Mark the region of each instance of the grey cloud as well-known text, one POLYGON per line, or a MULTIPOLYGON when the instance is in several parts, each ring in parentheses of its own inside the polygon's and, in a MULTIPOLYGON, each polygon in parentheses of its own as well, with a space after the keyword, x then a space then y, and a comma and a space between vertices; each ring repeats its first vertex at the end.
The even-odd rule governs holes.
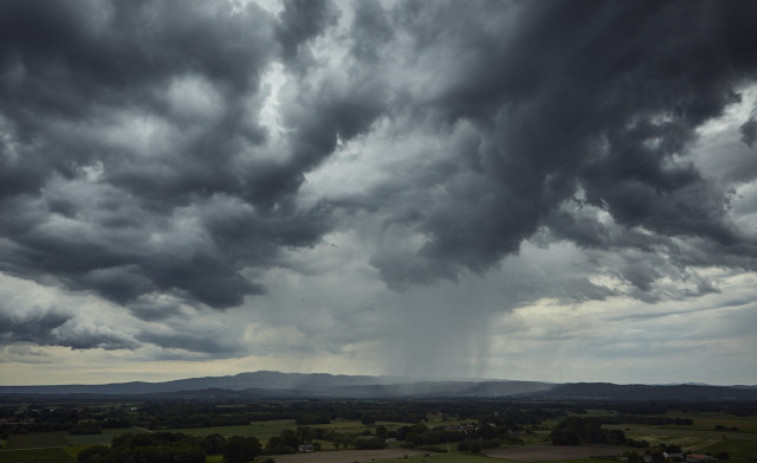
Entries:
MULTIPOLYGON (((464 120, 475 125, 480 137, 476 163, 468 164, 469 155, 460 155, 460 168, 471 169, 470 180, 458 185, 449 178, 445 186, 451 194, 416 216, 414 228, 430 239, 417 256, 407 257, 405 265, 384 255, 373 258, 385 277, 425 282, 453 276, 466 269, 481 272, 495 265, 502 257, 512 253, 543 224, 552 224, 554 214, 581 189, 588 203, 606 211, 626 230, 642 227, 653 235, 649 240, 696 237, 710 241, 729 255, 751 248, 754 240, 738 232, 725 216, 729 206, 729 190, 704 179, 686 156, 697 136, 696 129, 739 100, 736 87, 757 77, 757 63, 752 45, 757 44, 757 35, 749 23, 757 14, 749 2, 734 2, 725 6, 711 2, 540 2, 502 6, 489 1, 456 8, 450 3, 400 3, 394 15, 399 26, 414 39, 419 62, 433 66, 430 56, 451 59, 438 64, 437 80, 426 94, 409 94, 405 109, 430 116, 447 129, 464 120), (409 269, 404 276, 397 266, 409 269)), ((599 246, 602 230, 587 228, 579 231, 574 222, 572 237, 599 246)), ((752 263, 757 255, 748 253, 752 263)))
POLYGON ((175 303, 164 301, 160 301, 152 300, 148 297, 143 297, 138 300, 128 305, 131 314, 140 319, 148 322, 161 321, 173 317, 182 315, 181 308, 175 303))
POLYGON ((356 3, 354 12, 355 18, 351 26, 350 35, 353 42, 351 52, 354 57, 361 61, 373 62, 379 59, 382 45, 390 41, 394 35, 394 31, 389 14, 378 0, 370 0, 356 3))
POLYGON ((300 210, 291 202, 305 172, 333 150, 337 131, 351 137, 366 126, 350 109, 352 102, 323 102, 319 108, 335 115, 320 126, 319 116, 304 115, 290 122, 298 134, 293 164, 257 160, 257 153, 267 142, 267 131, 257 123, 257 108, 247 109, 245 101, 259 97, 261 75, 277 56, 279 39, 285 42, 285 49, 300 48, 328 24, 334 8, 325 2, 289 3, 280 22, 252 3, 239 13, 224 3, 151 1, 130 5, 114 2, 59 2, 52 6, 13 1, 3 3, 0 13, 0 207, 3 211, 2 235, 18 246, 5 247, 2 266, 5 271, 38 279, 51 276, 73 289, 90 289, 118 303, 128 303, 154 291, 168 291, 219 309, 239 305, 247 294, 261 294, 265 289, 240 275, 242 268, 270 265, 281 247, 311 245, 324 232, 327 210, 300 210), (226 218, 218 211, 197 222, 199 242, 182 243, 174 220, 184 209, 211 208, 225 201, 236 203, 226 218), (169 235, 171 247, 184 247, 188 251, 177 253, 148 243, 155 234, 169 235), (65 194, 50 187, 55 183, 67 185, 65 194), (82 193, 65 196, 78 188, 82 193))
POLYGON ((70 316, 58 313, 45 313, 29 316, 15 317, 8 313, 0 312, 0 324, 1 328, 0 337, 4 343, 15 342, 32 342, 40 344, 46 344, 50 336, 52 330, 61 326, 69 320, 70 316))
POLYGON ((757 122, 754 118, 750 118, 749 120, 740 126, 740 131, 742 135, 742 141, 746 144, 752 149, 753 144, 757 138, 757 122))
POLYGON ((293 61, 297 59, 306 60, 310 57, 304 48, 307 42, 323 33, 325 28, 334 24, 338 16, 337 10, 329 0, 284 0, 284 10, 279 14, 279 22, 276 26, 276 36, 282 47, 284 59, 288 61, 293 61))
MULTIPOLYGON (((662 277, 694 278, 687 268, 716 265, 745 269, 757 267, 757 241, 731 221, 735 174, 713 181, 689 155, 701 127, 739 101, 738 88, 757 79, 757 10, 751 2, 566 1, 504 2, 398 2, 389 8, 374 0, 354 3, 354 22, 341 29, 339 10, 329 1, 287 1, 277 18, 252 4, 236 12, 226 3, 159 1, 139 2, 3 2, 0 9, 0 271, 77 291, 90 291, 122 306, 141 321, 161 322, 182 316, 184 307, 238 308, 248 296, 266 294, 267 288, 254 278, 282 264, 282 250, 308 248, 332 230, 355 228, 373 251, 370 262, 392 290, 458 279, 468 271, 482 275, 515 258, 527 240, 547 245, 566 240, 589 252, 632 289, 609 289, 591 282, 584 272, 547 291, 544 278, 514 279, 504 311, 547 294, 562 301, 628 295, 648 302, 686 294, 665 295, 662 277), (401 138, 430 137, 441 140, 421 162, 414 146, 365 190, 335 198, 316 189, 315 198, 301 195, 309 175, 352 141, 357 148, 382 130, 384 150, 402 149, 401 138), (276 95, 281 134, 271 133, 261 116, 267 91, 260 82, 281 61, 286 81, 276 95), (335 56, 317 55, 320 46, 335 56)), ((138 342, 231 356, 243 348, 193 334, 142 332, 134 341, 46 314, 36 329, 22 319, 5 336, 8 342, 44 342, 46 335, 74 348, 131 346, 138 342)), ((754 139, 752 120, 732 135, 750 145, 754 139)), ((754 181, 754 170, 738 169, 739 183, 754 181)), ((716 288, 703 277, 697 295, 716 288)))
POLYGON ((0 346, 0 363, 7 363, 14 362, 38 364, 48 364, 53 362, 49 355, 38 349, 33 349, 30 345, 22 344, 16 344, 12 345, 4 345, 0 346))
POLYGON ((213 357, 226 357, 244 352, 244 349, 235 336, 219 336, 218 333, 208 333, 207 331, 191 330, 162 332, 146 329, 136 336, 140 342, 154 344, 166 349, 176 349, 190 353, 201 353, 213 357))
POLYGON ((95 348, 114 349, 135 348, 138 344, 114 327, 110 328, 98 323, 93 325, 78 319, 72 314, 54 310, 45 310, 38 308, 31 311, 11 311, 4 307, 0 309, 0 344, 29 343, 45 346, 54 345, 69 347, 73 349, 86 349, 95 348))

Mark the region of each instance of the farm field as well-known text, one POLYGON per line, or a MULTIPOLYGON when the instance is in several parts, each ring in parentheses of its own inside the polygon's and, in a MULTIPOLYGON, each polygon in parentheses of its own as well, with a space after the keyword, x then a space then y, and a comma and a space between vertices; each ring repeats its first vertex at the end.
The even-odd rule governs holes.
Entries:
MULTIPOLYGON (((329 417, 329 424, 298 425, 294 418, 254 421, 241 425, 186 428, 145 429, 150 423, 173 422, 191 423, 173 417, 210 416, 213 410, 223 410, 223 406, 191 403, 150 406, 138 415, 128 415, 135 428, 103 429, 101 434, 73 435, 66 431, 11 434, 2 443, 5 450, 0 453, 0 463, 60 462, 73 463, 82 450, 94 445, 109 445, 113 438, 128 433, 149 433, 160 431, 185 434, 202 438, 209 435, 255 437, 264 445, 273 437, 281 437, 283 430, 297 431, 302 426, 312 431, 309 435, 322 449, 315 452, 272 456, 276 463, 368 463, 374 461, 384 463, 514 463, 518 462, 581 463, 598 463, 600 456, 619 455, 626 451, 646 452, 643 448, 603 445, 552 446, 550 432, 562 426, 572 426, 576 433, 585 432, 576 423, 593 426, 599 431, 600 421, 604 430, 620 430, 626 438, 648 442, 651 450, 659 452, 662 445, 678 445, 686 452, 720 454, 726 451, 731 458, 728 463, 757 462, 757 415, 736 416, 726 409, 714 413, 715 407, 683 410, 681 406, 660 407, 660 414, 635 413, 636 409, 625 404, 617 408, 583 408, 582 404, 532 410, 525 407, 484 403, 472 401, 462 409, 458 404, 417 402, 410 407, 403 402, 382 404, 383 410, 410 410, 406 416, 420 420, 423 415, 417 411, 425 406, 426 414, 420 427, 405 422, 381 421, 365 424, 379 406, 373 403, 335 403, 340 416, 330 410, 328 403, 297 403, 278 405, 285 410, 307 410, 304 416, 329 417), (510 443, 510 447, 487 449, 481 454, 456 452, 461 433, 443 427, 461 424, 470 425, 462 439, 483 439, 483 429, 493 433, 496 427, 501 446, 510 443), (384 450, 354 450, 362 436, 375 436, 379 426, 406 441, 391 444, 384 450), (508 430, 501 417, 519 421, 519 428, 508 430), (454 433, 447 444, 438 444, 446 439, 444 432, 454 433), (483 426, 479 437, 479 425, 489 419, 490 430, 483 426), (419 446, 412 450, 399 447, 413 444, 419 446), (475 410, 482 418, 470 418, 475 410), (669 423, 662 426, 647 423, 669 423)), ((206 463, 223 463, 221 454, 207 456, 206 463)), ((106 412, 114 414, 125 407, 118 407, 106 412)), ((242 410, 241 405, 229 410, 242 410)), ((582 442, 589 440, 583 433, 582 442)), ((744 408, 741 413, 754 409, 744 408)), ((293 412, 290 416, 303 416, 293 412)))
POLYGON ((623 425, 607 425, 606 429, 620 429, 625 431, 627 437, 638 440, 646 440, 650 445, 661 444, 672 444, 679 445, 686 451, 715 453, 720 452, 727 452, 733 460, 752 461, 757 461, 757 420, 754 416, 745 418, 715 416, 711 414, 704 416, 692 414, 677 414, 682 417, 690 418, 695 422, 691 425, 663 425, 659 426, 631 424, 623 425), (739 431, 725 430, 715 430, 716 425, 723 426, 727 428, 737 427, 739 431))
POLYGON ((534 445, 530 446, 522 446, 506 448, 488 449, 483 451, 487 456, 510 460, 528 462, 535 462, 561 460, 588 459, 592 457, 617 456, 628 450, 629 447, 602 445, 561 446, 547 445, 534 445))
MULTIPOLYGON (((427 454, 427 452, 398 448, 393 449, 373 450, 355 450, 327 451, 274 456, 276 463, 342 463, 367 462, 393 459, 395 460, 408 461, 404 459, 405 455, 409 457, 419 457, 427 454)), ((437 463, 436 454, 433 461, 437 463)), ((480 458, 475 461, 480 463, 480 458)))
MULTIPOLYGON (((516 462, 519 460, 511 460, 498 457, 487 456, 483 454, 475 455, 456 452, 427 455, 398 459, 384 460, 380 463, 501 463, 516 462)), ((585 458, 576 458, 564 459, 560 457, 556 460, 554 454, 544 453, 542 457, 550 459, 538 461, 548 461, 551 463, 607 463, 611 460, 585 458)))
POLYGON ((63 431, 57 432, 42 432, 11 435, 7 440, 5 450, 15 450, 32 449, 54 447, 65 447, 71 445, 67 439, 70 433, 63 431))
POLYGON ((62 448, 49 448, 45 449, 13 450, 4 450, 0 451, 0 463, 73 463, 76 461, 62 448))
POLYGON ((109 445, 113 438, 128 433, 138 433, 146 431, 137 428, 107 429, 102 434, 86 435, 72 435, 65 431, 53 432, 42 432, 11 435, 6 441, 4 450, 0 450, 0 463, 46 463, 50 462, 73 463, 78 452, 90 446, 97 445, 109 445))
MULTIPOLYGON (((195 428, 185 428, 171 429, 170 432, 178 432, 201 437, 212 434, 219 434, 226 438, 236 435, 244 437, 255 437, 264 443, 272 437, 277 436, 285 429, 297 430, 298 426, 293 418, 286 420, 256 421, 247 425, 219 426, 195 428)), ((366 430, 374 432, 376 427, 382 425, 391 431, 407 424, 408 423, 380 422, 370 425, 363 425, 360 421, 352 420, 337 419, 328 424, 318 424, 306 426, 312 429, 326 429, 341 433, 351 433, 358 434, 366 430)))
POLYGON ((297 426, 294 420, 275 420, 269 421, 253 422, 247 425, 219 426, 195 428, 188 428, 170 429, 170 432, 175 432, 184 433, 190 435, 203 437, 212 434, 219 434, 226 438, 233 436, 250 437, 255 437, 263 443, 272 437, 279 435, 283 429, 296 429, 297 426))
POLYGON ((72 435, 65 431, 53 432, 41 432, 11 435, 8 439, 5 446, 5 450, 20 450, 55 447, 83 447, 102 444, 105 445, 109 444, 113 438, 124 434, 146 432, 137 428, 121 428, 119 429, 112 429, 103 431, 102 434, 82 435, 72 435))

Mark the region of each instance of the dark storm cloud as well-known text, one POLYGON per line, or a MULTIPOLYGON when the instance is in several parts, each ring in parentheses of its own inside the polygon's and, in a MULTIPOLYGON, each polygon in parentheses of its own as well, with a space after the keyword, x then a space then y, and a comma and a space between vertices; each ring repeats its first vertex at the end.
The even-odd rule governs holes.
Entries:
MULTIPOLYGON (((610 213, 615 222, 628 231, 640 227, 654 235, 649 240, 694 237, 704 239, 723 253, 736 256, 749 249, 749 268, 754 268, 754 241, 736 231, 725 214, 729 207, 728 189, 704 179, 686 156, 701 124, 723 114, 725 108, 739 101, 738 87, 757 78, 757 32, 751 25, 757 17, 757 10, 751 2, 566 2, 544 1, 515 4, 474 3, 458 9, 450 3, 400 2, 394 16, 412 39, 418 54, 440 57, 434 89, 407 104, 448 128, 464 120, 476 125, 481 141, 473 166, 482 166, 481 172, 451 194, 449 200, 419 214, 416 227, 431 239, 412 261, 373 259, 386 278, 425 280, 454 275, 465 267, 477 271, 489 268, 535 233, 540 224, 549 224, 560 205, 582 190, 587 203, 610 213), (512 15, 497 15, 511 7, 517 12, 517 22, 512 15), (426 260, 419 275, 417 262, 426 260)), ((602 246, 601 231, 574 221, 569 239, 579 238, 583 245, 602 246)), ((631 272, 627 278, 642 289, 648 283, 631 272)))
POLYGON ((25 343, 30 343, 38 345, 56 345, 69 347, 73 349, 89 349, 93 348, 116 349, 133 348, 137 346, 133 340, 116 329, 83 323, 72 315, 63 311, 35 309, 27 312, 10 311, 6 302, 0 309, 0 344, 25 343))
POLYGON ((749 120, 740 126, 740 130, 742 135, 743 142, 747 144, 751 149, 754 143, 757 138, 757 122, 754 118, 750 118, 749 120))
POLYGON ((295 143, 295 164, 257 160, 255 153, 266 143, 267 132, 256 120, 260 104, 250 112, 244 104, 259 97, 261 75, 279 51, 278 39, 287 55, 318 34, 331 12, 326 3, 289 4, 280 23, 254 4, 237 13, 224 3, 153 1, 125 4, 121 2, 57 2, 49 4, 12 1, 0 5, 0 208, 4 219, 0 229, 10 244, 3 247, 2 270, 38 280, 51 275, 70 288, 91 290, 122 304, 154 291, 172 292, 217 308, 239 305, 247 294, 262 294, 263 287, 239 275, 242 268, 270 265, 281 246, 311 245, 324 230, 323 210, 301 211, 291 206, 291 196, 302 182, 302 171, 311 167, 332 150, 336 130, 356 130, 350 114, 335 116, 338 122, 327 122, 330 132, 322 136, 318 123, 305 117, 293 122, 302 139, 295 143), (183 213, 200 219, 185 224, 200 229, 194 242, 183 243, 179 225, 172 221, 183 213), (167 234, 167 244, 147 245, 155 234, 167 234), (306 137, 324 137, 324 141, 313 144, 306 137), (158 134, 140 143, 140 138, 153 131, 158 134))
POLYGON ((335 23, 338 13, 331 1, 327 0, 284 0, 284 10, 279 14, 279 22, 276 27, 276 36, 281 44, 285 60, 292 61, 299 58, 307 60, 312 58, 304 48, 307 42, 323 33, 325 28, 335 23))
MULTIPOLYGON (((525 239, 545 245, 567 239, 582 249, 617 252, 617 261, 596 259, 609 275, 631 286, 622 293, 646 301, 660 300, 667 290, 658 284, 665 275, 696 282, 696 295, 716 290, 713 284, 686 271, 687 266, 757 267, 757 243, 732 221, 733 175, 713 180, 688 155, 703 126, 740 101, 739 91, 757 80, 757 10, 749 1, 653 1, 403 2, 385 8, 378 0, 348 4, 350 16, 329 1, 285 1, 278 17, 252 4, 237 10, 224 2, 144 1, 138 3, 71 1, 48 3, 9 0, 0 4, 0 266, 1 272, 74 291, 91 291, 130 310, 141 322, 161 324, 201 307, 226 308, 241 306, 247 296, 265 294, 265 270, 286 265, 281 252, 317 245, 327 232, 353 227, 370 250, 370 262, 392 289, 456 279, 467 270, 483 274, 520 250, 525 239), (364 190, 331 196, 340 185, 308 185, 308 175, 320 168, 344 168, 335 152, 362 147, 399 159, 374 180, 369 166, 355 182, 364 190), (263 121, 268 93, 275 94, 276 130, 263 121), (264 82, 279 68, 285 77, 276 90, 264 82), (441 141, 430 147, 411 146, 423 138, 441 141)), ((73 347, 133 346, 141 342, 222 356, 241 352, 239 345, 196 334, 194 329, 167 331, 135 330, 134 340, 48 314, 34 327, 25 319, 8 319, 7 342, 54 342, 73 347)), ((524 304, 542 297, 604 299, 615 293, 581 274, 551 292, 520 281, 511 300, 524 304)), ((734 137, 752 146, 755 129, 751 118, 734 137)), ((737 181, 754 181, 754 162, 746 158, 737 181)))
POLYGON ((227 357, 231 355, 243 353, 243 349, 235 340, 228 337, 202 332, 162 333, 156 333, 144 332, 136 337, 142 342, 149 343, 169 349, 178 349, 182 351, 207 354, 212 357, 227 357))

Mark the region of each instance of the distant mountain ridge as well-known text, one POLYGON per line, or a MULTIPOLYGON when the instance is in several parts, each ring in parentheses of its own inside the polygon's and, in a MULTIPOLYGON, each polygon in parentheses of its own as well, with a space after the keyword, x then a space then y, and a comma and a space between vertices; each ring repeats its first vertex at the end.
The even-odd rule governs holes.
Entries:
POLYGON ((566 400, 724 400, 757 401, 757 386, 718 386, 691 384, 665 385, 620 385, 609 383, 572 383, 558 384, 530 381, 490 380, 421 380, 399 377, 288 373, 272 371, 257 371, 228 376, 191 378, 162 382, 133 382, 91 385, 0 386, 0 395, 34 394, 49 395, 130 396, 206 398, 245 398, 249 399, 346 398, 362 399, 383 398, 492 398, 503 397, 529 399, 566 400))

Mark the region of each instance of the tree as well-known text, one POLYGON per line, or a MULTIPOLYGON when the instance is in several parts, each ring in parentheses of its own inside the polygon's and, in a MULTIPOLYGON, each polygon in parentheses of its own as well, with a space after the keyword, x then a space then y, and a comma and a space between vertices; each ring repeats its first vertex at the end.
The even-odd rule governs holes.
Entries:
POLYGON ((219 434, 212 434, 206 436, 204 441, 206 453, 210 455, 223 453, 224 449, 226 445, 226 439, 219 434))
POLYGON ((238 463, 250 461, 260 454, 261 446, 257 438, 251 437, 246 438, 238 436, 231 436, 227 442, 223 454, 224 458, 227 463, 238 463))
POLYGON ((313 438, 313 431, 311 427, 305 426, 297 426, 296 436, 299 442, 304 444, 307 443, 311 443, 313 438))
POLYGON ((551 431, 550 435, 550 439, 554 445, 578 445, 581 443, 581 439, 579 435, 574 431, 570 429, 562 428, 558 428, 551 431))
POLYGON ((632 451, 625 451, 622 456, 626 463, 644 463, 644 459, 642 455, 641 456, 638 452, 632 451))
POLYGON ((100 462, 103 457, 110 453, 110 448, 104 445, 97 445, 85 449, 80 452, 77 457, 77 463, 96 463, 100 462))
POLYGON ((285 446, 291 447, 297 449, 299 442, 296 432, 290 429, 283 429, 280 433, 280 437, 284 442, 285 446))

